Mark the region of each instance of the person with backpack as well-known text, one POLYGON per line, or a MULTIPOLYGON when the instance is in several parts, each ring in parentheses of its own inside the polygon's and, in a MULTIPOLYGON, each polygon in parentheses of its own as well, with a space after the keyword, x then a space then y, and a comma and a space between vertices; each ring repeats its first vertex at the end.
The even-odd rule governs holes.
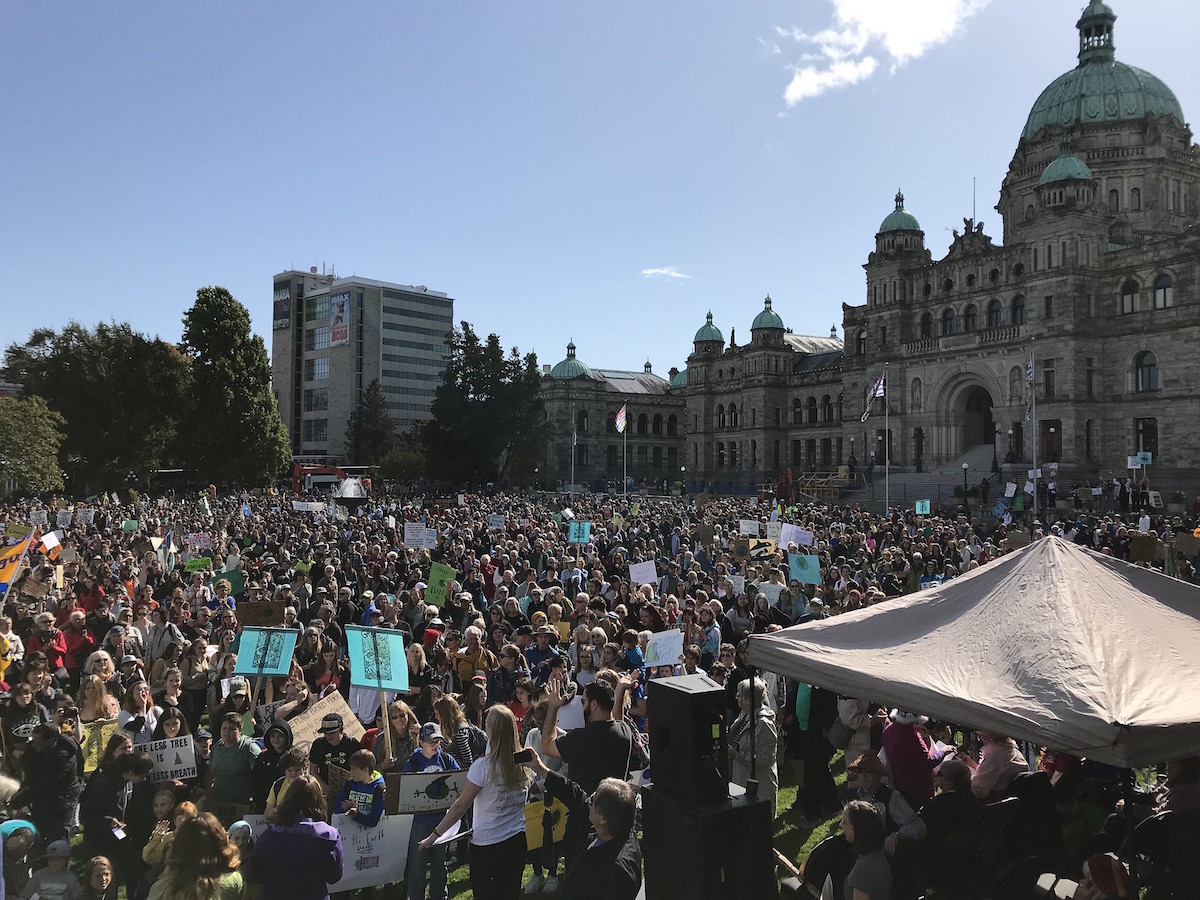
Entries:
POLYGON ((461 706, 451 697, 443 696, 434 703, 434 718, 444 741, 449 745, 451 753, 461 769, 468 769, 474 760, 485 755, 487 741, 485 732, 476 726, 467 722, 461 706))
MULTIPOLYGON (((419 844, 431 833, 442 817, 441 812, 414 815, 409 841, 406 874, 408 889, 408 900, 425 900, 427 883, 432 899, 446 896, 448 873, 446 860, 448 844, 437 844, 424 851, 419 844)), ((404 761, 401 774, 428 772, 444 772, 459 771, 461 767, 453 755, 444 749, 442 731, 436 723, 425 723, 418 733, 418 748, 404 761)), ((454 703, 450 698, 442 698, 447 702, 454 703)))

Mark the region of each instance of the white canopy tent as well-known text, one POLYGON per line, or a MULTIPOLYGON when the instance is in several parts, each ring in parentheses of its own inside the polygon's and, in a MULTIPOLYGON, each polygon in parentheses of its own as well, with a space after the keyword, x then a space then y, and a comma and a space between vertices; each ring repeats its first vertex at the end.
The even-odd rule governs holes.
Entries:
POLYGON ((749 658, 755 666, 846 695, 873 700, 971 728, 983 728, 1122 767, 1137 767, 1200 753, 1200 588, 1081 548, 1051 536, 935 588, 850 613, 750 638, 749 658))

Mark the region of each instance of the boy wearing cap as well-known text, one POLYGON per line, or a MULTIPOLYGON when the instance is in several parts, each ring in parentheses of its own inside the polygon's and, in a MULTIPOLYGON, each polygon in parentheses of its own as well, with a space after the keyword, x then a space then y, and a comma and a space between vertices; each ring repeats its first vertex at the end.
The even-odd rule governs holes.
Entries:
MULTIPOLYGON (((432 900, 443 900, 447 895, 447 872, 446 859, 448 844, 435 845, 427 850, 422 850, 418 844, 430 835, 443 817, 442 811, 414 815, 410 836, 406 874, 408 879, 408 900, 425 900, 427 879, 432 900)), ((438 725, 431 722, 422 726, 418 736, 418 747, 403 764, 402 774, 441 771, 459 771, 460 767, 456 759, 442 747, 442 734, 438 725)))
POLYGON ((356 752, 363 749, 359 741, 344 734, 342 717, 336 713, 331 713, 324 716, 319 730, 320 737, 312 742, 309 753, 309 773, 320 780, 324 788, 328 790, 330 765, 335 765, 343 769, 348 769, 350 757, 356 752))
POLYGON ((47 866, 33 874, 22 893, 25 899, 37 897, 43 900, 77 900, 82 894, 82 888, 78 878, 69 868, 70 856, 70 844, 64 840, 57 840, 50 843, 46 851, 47 866))

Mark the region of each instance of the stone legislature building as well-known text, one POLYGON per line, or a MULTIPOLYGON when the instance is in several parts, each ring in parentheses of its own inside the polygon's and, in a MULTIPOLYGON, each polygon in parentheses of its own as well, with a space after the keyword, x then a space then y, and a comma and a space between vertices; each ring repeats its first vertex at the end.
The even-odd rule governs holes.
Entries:
MULTIPOLYGON (((546 464, 561 479, 570 463, 572 432, 562 406, 567 380, 575 387, 572 404, 589 394, 588 422, 609 423, 626 398, 634 425, 647 415, 647 431, 630 435, 631 476, 682 479, 693 489, 750 492, 786 470, 831 472, 854 455, 860 466, 882 461, 886 441, 893 471, 927 471, 971 459, 976 473, 983 457, 1020 462, 1058 462, 1062 481, 1124 474, 1127 456, 1151 452, 1150 477, 1159 490, 1196 486, 1200 470, 1200 177, 1200 152, 1174 93, 1154 75, 1115 59, 1114 14, 1108 4, 1092 0, 1078 21, 1078 64, 1044 89, 1029 114, 999 194, 1004 243, 997 245, 974 220, 964 220, 944 259, 933 261, 920 224, 898 192, 865 263, 866 302, 842 307, 844 339, 792 335, 769 296, 751 326, 749 344, 726 343, 711 315, 697 333, 685 370, 643 396, 626 395, 574 366, 574 350, 547 375, 547 407, 556 425, 546 464), (870 419, 860 421, 873 385, 886 370, 888 409, 874 399, 870 419), (1031 357, 1037 420, 1027 414, 1031 357), (656 416, 683 426, 655 432, 656 416)), ((621 480, 620 435, 601 425, 601 431, 576 430, 576 482, 621 480)))

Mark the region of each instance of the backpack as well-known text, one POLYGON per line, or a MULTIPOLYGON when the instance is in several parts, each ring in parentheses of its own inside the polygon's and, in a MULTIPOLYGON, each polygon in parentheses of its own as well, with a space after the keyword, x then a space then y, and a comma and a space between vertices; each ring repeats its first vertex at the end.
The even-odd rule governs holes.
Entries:
POLYGON ((486 732, 471 723, 467 723, 468 735, 468 744, 471 754, 473 760, 478 759, 485 755, 487 746, 486 732))

